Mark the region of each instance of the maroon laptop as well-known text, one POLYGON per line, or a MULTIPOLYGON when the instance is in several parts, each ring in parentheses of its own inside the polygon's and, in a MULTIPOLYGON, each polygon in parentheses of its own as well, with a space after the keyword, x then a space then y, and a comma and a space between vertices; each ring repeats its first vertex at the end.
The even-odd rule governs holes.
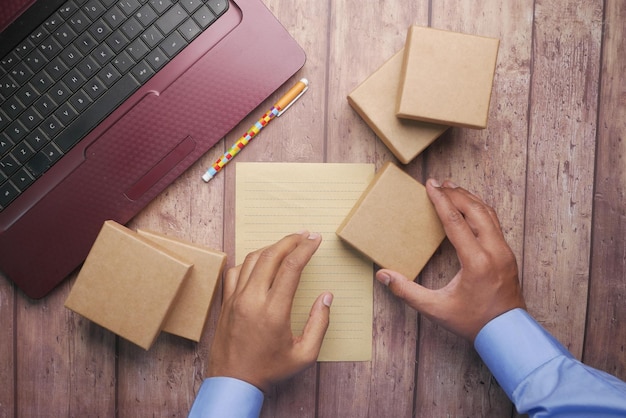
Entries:
POLYGON ((291 76, 303 66, 306 55, 260 0, 147 0, 86 0, 42 1, 0 0, 0 118, 0 272, 32 298, 42 298, 83 262, 105 219, 126 223, 291 76), (104 96, 112 108, 104 117, 82 105, 96 102, 104 96), (120 96, 115 83, 132 83, 133 92, 119 104, 120 96), (46 90, 49 98, 31 97, 46 90), (104 65, 102 69, 92 70, 91 62, 104 65), (111 87, 113 94, 101 93, 103 87, 111 87), (61 58, 53 55, 70 46, 61 58), (74 61, 74 52, 81 52, 80 60, 74 61), (68 103, 56 95, 71 97, 68 103), (84 84, 74 86, 76 77, 84 84), (98 119, 97 127, 87 126, 98 119))

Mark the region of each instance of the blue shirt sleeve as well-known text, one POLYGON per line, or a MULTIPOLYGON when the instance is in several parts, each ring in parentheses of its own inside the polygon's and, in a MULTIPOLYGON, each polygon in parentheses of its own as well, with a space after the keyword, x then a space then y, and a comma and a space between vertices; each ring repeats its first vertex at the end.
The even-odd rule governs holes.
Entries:
POLYGON ((626 417, 626 383, 608 374, 585 365, 577 360, 551 335, 546 331, 523 309, 514 309, 492 320, 479 332, 474 344, 477 351, 494 376, 521 414, 529 414, 532 418, 555 417, 626 417))
POLYGON ((190 411, 188 418, 258 418, 260 414, 264 398, 263 393, 256 387, 246 382, 234 378, 224 377, 215 377, 205 379, 202 384, 190 411))

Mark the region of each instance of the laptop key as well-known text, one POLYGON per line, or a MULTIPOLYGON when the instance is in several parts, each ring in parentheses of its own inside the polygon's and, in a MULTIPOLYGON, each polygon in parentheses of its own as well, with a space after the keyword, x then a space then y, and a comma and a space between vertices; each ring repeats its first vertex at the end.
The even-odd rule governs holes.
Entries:
POLYGON ((84 90, 80 90, 70 98, 69 102, 74 108, 79 113, 86 109, 92 102, 88 95, 86 94, 84 90))
POLYGON ((219 16, 228 9, 228 0, 209 0, 207 3, 208 5, 215 14, 217 16, 219 16))
POLYGON ((188 16, 184 9, 177 3, 170 9, 160 18, 156 21, 156 25, 163 33, 167 35, 185 20, 188 16))
POLYGON ((159 14, 161 14, 166 10, 173 4, 170 0, 150 0, 149 3, 157 12, 159 14))
POLYGON ((60 57, 56 57, 55 59, 48 64, 45 68, 46 73, 52 77, 54 81, 58 81, 67 73, 68 69, 66 65, 63 62, 60 57))
POLYGON ((118 2, 118 6, 126 16, 129 16, 135 12, 140 6, 139 2, 136 0, 122 0, 118 2))
POLYGON ((52 98, 47 94, 39 99, 34 105, 37 110, 41 115, 45 117, 49 115, 55 108, 56 104, 52 98))
POLYGON ((25 168, 21 168, 20 170, 11 177, 11 181, 20 191, 25 189, 35 180, 25 168))
POLYGON ((82 11, 79 11, 71 17, 68 22, 69 24, 76 33, 82 33, 88 27, 91 22, 87 17, 82 11))
POLYGON ((4 156, 11 149, 14 144, 12 140, 11 140, 4 134, 3 133, 1 137, 0 135, 0 156, 4 156))
POLYGON ((160 31, 155 27, 150 27, 141 35, 140 39, 142 39, 148 46, 151 49, 158 45, 163 38, 164 38, 160 31))
POLYGON ((50 158, 49 160, 44 151, 36 153, 34 157, 29 160, 24 166, 28 169, 32 176, 36 178, 40 176, 50 167, 51 163, 50 158))
POLYGON ((214 14, 210 11, 208 7, 203 6, 192 15, 194 19, 200 27, 205 28, 209 26, 213 22, 214 22, 216 18, 214 14))
POLYGON ((12 183, 7 181, 0 186, 0 207, 5 207, 15 199, 19 195, 19 191, 12 183))
POLYGON ((183 38, 178 32, 174 32, 163 41, 160 46, 167 55, 172 58, 186 46, 187 42, 183 38))
POLYGON ((64 24, 58 29, 54 33, 55 38, 62 46, 66 46, 72 42, 76 37, 75 32, 71 29, 69 24, 64 24))
POLYGON ((100 43, 107 38, 110 33, 112 32, 111 28, 107 25, 103 19, 100 19, 93 24, 89 29, 89 31, 97 42, 100 43))
POLYGON ((105 8, 102 5, 98 0, 91 0, 81 8, 91 20, 94 21, 102 14, 105 12, 105 8))
POLYGON ((1 159, 0 160, 0 170, 2 170, 3 171, 5 175, 9 176, 16 172, 19 168, 19 164, 18 163, 11 154, 8 154, 1 159))
POLYGON ((139 62, 131 71, 137 80, 142 83, 149 79, 154 73, 153 69, 144 61, 139 62))
POLYGON ((177 30, 184 36, 186 40, 190 42, 192 40, 200 33, 200 29, 196 23, 191 19, 187 19, 177 30))
POLYGON ((135 61, 138 61, 146 55, 150 50, 140 38, 138 38, 130 44, 126 51, 130 54, 135 61))
POLYGON ((29 54, 25 59, 26 65, 34 72, 38 72, 46 65, 48 61, 46 57, 37 49, 29 54))
POLYGON ((144 4, 135 14, 135 16, 140 23, 145 27, 151 24, 158 16, 154 9, 148 4, 144 4))
POLYGON ((26 141, 36 152, 49 142, 49 140, 40 127, 34 131, 28 134, 26 141))
POLYGON ((114 58, 112 62, 119 71, 121 73, 126 73, 135 63, 131 57, 124 51, 114 58))
POLYGON ((166 64, 168 60, 166 56, 158 46, 146 57, 145 61, 149 63, 154 70, 158 70, 166 64))
POLYGON ((78 10, 78 6, 76 5, 74 1, 67 1, 58 11, 59 15, 64 19, 66 20, 78 10))
POLYGON ((122 13, 117 7, 113 7, 112 9, 107 11, 104 15, 104 18, 111 28, 115 29, 116 28, 123 22, 123 17, 122 13))

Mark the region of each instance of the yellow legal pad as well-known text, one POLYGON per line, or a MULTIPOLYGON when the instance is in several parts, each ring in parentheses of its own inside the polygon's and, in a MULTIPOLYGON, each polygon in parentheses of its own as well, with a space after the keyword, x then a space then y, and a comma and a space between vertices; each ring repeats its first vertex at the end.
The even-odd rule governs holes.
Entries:
POLYGON ((373 291, 373 263, 336 237, 335 231, 374 176, 374 164, 262 163, 241 163, 236 164, 236 263, 241 264, 248 253, 277 241, 286 235, 305 229, 323 235, 322 244, 305 269, 295 297, 292 314, 292 328, 295 334, 300 334, 308 317, 312 302, 324 291, 331 291, 335 296, 331 310, 330 324, 318 360, 323 361, 369 361, 372 355, 373 291))

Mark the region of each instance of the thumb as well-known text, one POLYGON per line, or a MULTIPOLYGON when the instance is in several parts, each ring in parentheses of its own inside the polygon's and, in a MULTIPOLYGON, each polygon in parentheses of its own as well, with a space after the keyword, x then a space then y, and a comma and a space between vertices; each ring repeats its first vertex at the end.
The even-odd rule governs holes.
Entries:
POLYGON ((330 307, 333 300, 333 293, 326 292, 319 295, 312 307, 306 324, 305 325, 301 339, 303 354, 306 358, 307 362, 313 362, 317 359, 325 335, 329 325, 330 307))
POLYGON ((382 269, 376 272, 376 279, 383 284, 386 285, 395 296, 403 300, 414 309, 420 312, 428 314, 428 306, 431 305, 436 296, 436 292, 410 280, 400 273, 386 269, 382 269))

